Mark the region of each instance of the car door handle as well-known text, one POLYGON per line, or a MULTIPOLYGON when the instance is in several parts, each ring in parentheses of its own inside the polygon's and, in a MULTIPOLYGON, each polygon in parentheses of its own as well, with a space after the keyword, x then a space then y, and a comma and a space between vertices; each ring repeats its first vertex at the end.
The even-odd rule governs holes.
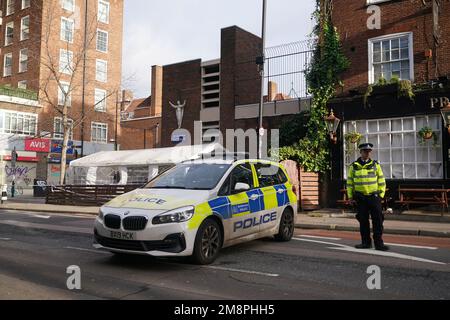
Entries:
POLYGON ((250 200, 255 201, 259 199, 259 195, 253 194, 255 195, 250 196, 250 200))

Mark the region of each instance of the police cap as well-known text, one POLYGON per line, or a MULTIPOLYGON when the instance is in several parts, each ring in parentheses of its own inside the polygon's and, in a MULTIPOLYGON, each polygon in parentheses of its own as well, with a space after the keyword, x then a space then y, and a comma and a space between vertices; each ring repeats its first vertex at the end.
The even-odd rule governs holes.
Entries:
POLYGON ((374 146, 373 144, 369 143, 366 143, 359 145, 359 149, 362 151, 364 150, 368 150, 372 151, 374 146))

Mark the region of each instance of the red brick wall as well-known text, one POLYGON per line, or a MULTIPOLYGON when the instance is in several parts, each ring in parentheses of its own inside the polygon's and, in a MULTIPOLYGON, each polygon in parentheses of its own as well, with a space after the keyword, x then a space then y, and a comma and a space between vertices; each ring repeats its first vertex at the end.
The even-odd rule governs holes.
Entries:
POLYGON ((256 63, 256 57, 261 54, 262 41, 259 37, 237 27, 233 26, 228 28, 222 29, 221 38, 221 75, 220 118, 221 130, 225 136, 225 130, 236 128, 234 119, 235 115, 235 106, 256 103, 260 100, 260 95, 261 89, 259 72, 256 63))
POLYGON ((121 122, 121 126, 118 139, 121 150, 138 150, 146 148, 146 149, 155 148, 160 146, 161 138, 161 118, 157 117, 152 119, 137 120, 131 121, 121 122), (158 123, 159 127, 157 128, 158 123))
POLYGON ((163 66, 163 84, 162 107, 162 147, 169 147, 174 146, 171 141, 171 135, 174 130, 178 128, 175 109, 170 106, 169 101, 176 104, 178 99, 183 103, 186 99, 186 108, 185 106, 182 128, 190 131, 193 139, 194 125, 194 121, 199 121, 200 117, 201 103, 201 60, 194 60, 176 64, 163 66))
POLYGON ((370 16, 367 12, 366 0, 334 0, 333 21, 340 34, 345 55, 352 61, 349 69, 343 76, 345 86, 343 92, 368 85, 368 39, 384 35, 403 32, 413 32, 414 62, 414 74, 415 82, 424 82, 442 75, 450 75, 450 45, 449 41, 450 27, 450 0, 441 0, 442 10, 440 17, 440 23, 442 30, 442 43, 438 51, 434 50, 434 43, 432 30, 433 24, 431 5, 431 1, 425 1, 429 4, 425 7, 422 0, 396 0, 378 4, 381 9, 381 30, 367 30, 367 20, 370 16), (433 49, 434 56, 432 61, 427 61, 424 55, 425 49, 433 49), (436 71, 436 60, 437 62, 437 75, 436 71))

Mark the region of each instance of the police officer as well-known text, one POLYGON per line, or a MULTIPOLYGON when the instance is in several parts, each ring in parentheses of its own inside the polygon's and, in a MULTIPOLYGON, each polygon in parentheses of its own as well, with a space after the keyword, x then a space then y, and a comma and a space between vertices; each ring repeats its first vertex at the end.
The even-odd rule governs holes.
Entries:
POLYGON ((347 187, 349 200, 356 202, 357 210, 357 219, 360 224, 360 228, 362 243, 356 246, 357 249, 367 249, 372 248, 372 241, 370 235, 370 230, 369 215, 371 216, 373 228, 373 238, 376 250, 383 251, 388 251, 389 249, 384 243, 382 238, 383 232, 383 225, 384 219, 382 211, 382 204, 381 200, 385 197, 386 189, 386 182, 380 164, 370 158, 374 145, 369 143, 359 145, 361 157, 350 166, 348 173, 347 187))

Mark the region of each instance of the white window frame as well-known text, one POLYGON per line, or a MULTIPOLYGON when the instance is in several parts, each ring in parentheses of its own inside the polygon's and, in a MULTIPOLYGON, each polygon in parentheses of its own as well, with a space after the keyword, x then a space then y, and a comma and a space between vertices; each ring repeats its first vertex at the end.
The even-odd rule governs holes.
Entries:
POLYGON ((72 19, 61 17, 60 35, 60 39, 65 42, 72 43, 73 43, 74 39, 75 29, 75 21, 72 19), (72 26, 71 30, 69 30, 65 28, 62 27, 67 25, 64 23, 67 22, 71 23, 72 26), (66 39, 67 31, 70 32, 71 35, 70 39, 66 39))
POLYGON ((15 10, 15 0, 6 0, 6 16, 8 16, 14 14, 15 10))
POLYGON ((18 81, 18 83, 17 87, 20 89, 26 90, 27 88, 27 80, 20 80, 22 81, 18 81))
MULTIPOLYGON (((374 155, 374 160, 380 160, 379 151, 389 151, 389 162, 384 163, 380 161, 382 167, 386 165, 390 166, 390 175, 385 171, 384 173, 387 180, 404 180, 408 181, 431 180, 440 180, 444 179, 444 168, 445 164, 442 149, 442 144, 436 147, 439 151, 438 161, 430 161, 432 152, 435 147, 433 147, 433 141, 429 141, 420 146, 418 133, 421 129, 417 122, 421 118, 425 118, 426 124, 430 126, 430 118, 436 118, 437 128, 434 128, 434 132, 439 134, 439 143, 442 143, 443 136, 442 131, 442 117, 433 113, 428 115, 420 115, 403 117, 372 119, 365 119, 353 121, 348 121, 344 123, 344 134, 348 133, 347 125, 352 123, 365 122, 365 132, 358 128, 355 129, 363 136, 360 143, 370 142, 376 144, 374 152, 379 156, 374 155), (414 179, 405 177, 405 166, 414 165, 416 170, 414 179), (393 167, 403 165, 403 178, 393 178, 393 167), (431 177, 431 169, 432 165, 440 165, 442 177, 431 177), (404 145, 404 135, 414 136, 414 147, 404 145), (419 177, 419 166, 428 165, 428 173, 427 177, 419 177), (398 136, 402 136, 402 146, 393 146, 392 143, 393 136, 398 136), (390 142, 390 146, 381 146, 381 137, 389 134, 390 142), (401 130, 393 130, 392 125, 392 121, 402 121, 402 126, 401 130), (419 155, 418 151, 425 151, 426 149, 428 161, 419 161, 419 155), (401 152, 403 161, 399 162, 394 161, 393 151, 401 152), (406 161, 406 152, 414 150, 415 157, 413 161, 406 161), (380 122, 389 122, 389 131, 384 131, 380 130, 380 122), (370 123, 374 124, 376 121, 377 132, 369 133, 369 127, 370 123), (413 127, 405 130, 404 120, 413 122, 413 127), (376 136, 377 140, 369 139, 376 136)), ((343 161, 344 165, 344 177, 347 178, 348 167, 351 162, 357 159, 347 158, 347 147, 345 141, 343 145, 344 155, 343 161)), ((356 149, 354 154, 359 154, 356 149)))
POLYGON ((29 39, 30 29, 30 17, 29 15, 24 17, 21 20, 20 37, 20 41, 26 40, 29 39), (24 23, 25 19, 28 19, 28 27, 25 28, 24 23), (26 30, 26 34, 25 32, 26 30))
POLYGON ((3 77, 7 77, 12 75, 13 56, 13 53, 6 53, 4 56, 3 73, 3 77), (6 72, 7 70, 6 62, 8 57, 10 58, 11 64, 8 68, 9 68, 9 72, 8 73, 6 72))
POLYGON ((108 78, 108 61, 100 59, 96 59, 96 80, 100 82, 106 83, 108 78), (104 66, 104 72, 100 70, 99 66, 101 65, 104 66))
POLYGON ((31 0, 22 0, 21 5, 21 9, 23 10, 30 7, 31 5, 31 0))
POLYGON ((106 112, 107 110, 107 91, 102 89, 96 88, 95 87, 94 98, 94 110, 97 112, 106 112), (102 98, 103 99, 98 99, 98 98, 101 94, 102 98))
POLYGON ((107 123, 91 122, 91 142, 105 144, 109 143, 108 142, 108 125, 107 123), (94 128, 95 130, 95 131, 100 130, 105 130, 105 140, 101 139, 97 139, 97 137, 94 138, 93 132, 94 134, 94 128))
MULTIPOLYGON (((64 94, 61 89, 59 85, 58 86, 58 104, 59 106, 63 106, 64 104, 64 94)), ((70 107, 71 107, 72 103, 72 92, 70 92, 68 93, 67 98, 67 106, 70 107)), ((68 87, 69 92, 70 91, 70 83, 61 81, 60 84, 63 86, 68 87)))
POLYGON ((59 70, 60 72, 65 74, 72 75, 73 71, 73 60, 74 56, 72 51, 63 49, 60 49, 59 64, 59 70), (69 61, 62 61, 67 58, 68 58, 69 61))
MULTIPOLYGON (((55 117, 54 119, 54 123, 53 138, 56 139, 60 140, 64 138, 64 130, 61 131, 63 132, 60 132, 60 129, 63 129, 63 120, 62 117, 55 117), (58 123, 58 127, 57 125, 58 123)), ((74 123, 73 119, 68 119, 68 122, 71 123, 71 127, 69 135, 69 140, 73 140, 73 129, 74 129, 73 125, 74 123)))
POLYGON ((12 21, 5 25, 5 46, 8 46, 12 44, 14 40, 14 22, 12 21), (11 29, 12 29, 12 37, 8 37, 8 30, 11 29))
POLYGON ((104 53, 108 53, 109 41, 109 33, 107 31, 99 29, 97 29, 96 46, 97 51, 104 53), (106 51, 100 50, 99 47, 99 33, 103 33, 106 34, 106 51))
POLYGON ((11 134, 15 134, 21 136, 36 136, 37 132, 38 122, 38 115, 33 113, 18 112, 11 110, 0 110, 0 133, 11 134), (22 131, 17 130, 18 125, 21 120, 22 124, 22 131), (8 116, 10 121, 8 129, 6 127, 7 122, 6 120, 8 116), (15 123, 15 131, 12 124, 12 123, 16 122, 15 123), (27 128, 27 130, 24 129, 27 128))
POLYGON ((19 50, 19 73, 27 72, 28 70, 29 52, 30 51, 26 48, 19 50), (23 59, 24 55, 24 51, 26 51, 26 59, 23 59), (22 63, 23 63, 26 62, 25 68, 24 69, 22 63))
POLYGON ((110 3, 106 1, 102 0, 99 0, 98 3, 97 17, 98 21, 103 23, 105 24, 109 24, 110 14, 110 3), (100 14, 100 4, 106 5, 107 9, 107 13, 106 20, 102 20, 100 14))
POLYGON ((60 0, 62 9, 63 9, 70 12, 75 12, 75 0, 60 0), (72 5, 70 6, 70 1, 72 5))
POLYGON ((399 33, 384 35, 379 37, 368 39, 368 78, 369 84, 375 84, 375 78, 373 60, 373 43, 381 41, 399 37, 408 36, 409 45, 408 50, 409 48, 409 53, 410 75, 410 81, 414 83, 414 51, 413 32, 402 32, 404 33, 399 33))

